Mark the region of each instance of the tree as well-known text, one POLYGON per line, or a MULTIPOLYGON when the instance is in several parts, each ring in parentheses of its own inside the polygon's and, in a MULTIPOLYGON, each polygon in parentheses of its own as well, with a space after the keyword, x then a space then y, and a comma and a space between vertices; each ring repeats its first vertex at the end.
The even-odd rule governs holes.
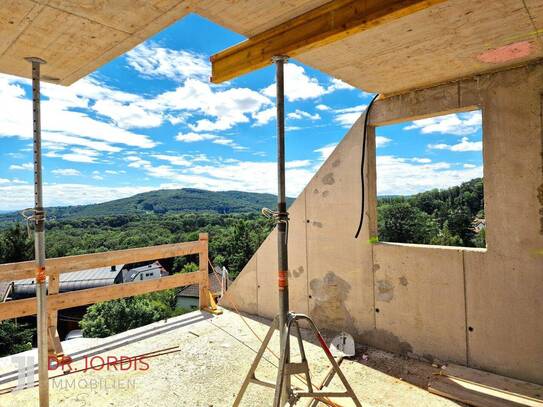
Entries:
POLYGON ((87 310, 80 324, 84 337, 106 337, 174 316, 179 314, 175 309, 175 290, 166 290, 166 291, 99 303, 91 305, 87 310))
POLYGON ((0 262, 7 263, 29 260, 32 258, 32 250, 33 244, 32 240, 29 236, 26 228, 23 226, 18 222, 9 227, 3 234, 2 238, 0 240, 0 262))
POLYGON ((17 353, 32 349, 32 340, 35 330, 36 329, 32 328, 25 324, 17 324, 11 320, 0 322, 0 357, 17 353))
POLYGON ((468 208, 464 207, 459 207, 454 209, 450 210, 448 220, 448 226, 450 230, 453 235, 457 235, 462 240, 462 245, 467 246, 473 246, 472 238, 476 235, 472 228, 473 216, 470 215, 468 208))
POLYGON ((432 237, 437 234, 437 226, 435 222, 429 215, 407 202, 395 202, 395 203, 383 205, 379 208, 378 217, 379 236, 381 241, 411 243, 430 243, 432 237))
POLYGON ((195 263, 191 262, 189 262, 182 267, 181 272, 182 273, 188 273, 197 272, 199 269, 199 265, 195 263))
POLYGON ((451 233, 448 227, 448 222, 445 222, 443 229, 439 233, 436 237, 432 238, 431 244, 435 245, 452 246, 462 246, 462 239, 458 236, 451 233))

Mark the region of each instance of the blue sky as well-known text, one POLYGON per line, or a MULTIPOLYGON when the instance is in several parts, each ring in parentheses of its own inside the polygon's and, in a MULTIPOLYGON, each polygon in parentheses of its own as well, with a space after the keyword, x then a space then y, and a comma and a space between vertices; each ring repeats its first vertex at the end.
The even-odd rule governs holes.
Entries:
MULTIPOLYGON (((195 15, 189 15, 153 38, 69 87, 43 84, 42 94, 45 200, 47 206, 100 202, 161 188, 193 187, 214 190, 238 190, 275 193, 275 102, 274 69, 269 67, 220 85, 211 85, 208 80, 210 75, 209 56, 241 41, 242 37, 195 15)), ((481 115, 477 112, 472 112, 378 128, 378 189, 380 194, 410 194, 433 188, 442 188, 457 184, 482 174, 481 115)), ((288 195, 294 196, 298 194, 365 108, 372 96, 293 60, 286 66, 288 195)), ((30 84, 28 80, 0 74, 0 156, 0 210, 14 210, 32 206, 32 172, 30 84)))

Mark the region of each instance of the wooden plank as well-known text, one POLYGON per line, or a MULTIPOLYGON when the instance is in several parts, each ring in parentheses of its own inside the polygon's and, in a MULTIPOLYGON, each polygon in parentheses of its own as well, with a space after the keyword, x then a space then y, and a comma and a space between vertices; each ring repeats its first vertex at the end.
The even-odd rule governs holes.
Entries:
POLYGON ((306 13, 294 18, 219 53, 211 56, 212 68, 212 83, 220 83, 263 67, 270 64, 272 56, 283 55, 293 57, 308 50, 329 44, 355 34, 425 9, 433 5, 444 2, 446 0, 334 0, 306 13))
POLYGON ((525 382, 485 372, 456 365, 450 364, 437 375, 431 378, 428 388, 429 392, 478 407, 513 407, 520 406, 543 407, 543 386, 525 382))
POLYGON ((520 395, 539 400, 543 403, 543 386, 495 374, 450 363, 442 372, 447 376, 458 378, 463 380, 481 384, 485 386, 498 389, 502 391, 520 395))
POLYGON ((208 237, 207 233, 201 233, 199 236, 200 245, 201 249, 199 256, 199 272, 201 276, 199 287, 199 308, 202 309, 206 308, 210 306, 209 293, 209 283, 208 260, 208 237))
MULTIPOLYGON (((119 284, 108 286, 51 295, 47 297, 48 305, 48 309, 57 310, 71 308, 116 299, 122 298, 189 285, 200 283, 201 279, 201 272, 194 272, 192 273, 177 274, 170 276, 152 280, 119 284)), ((0 320, 4 320, 24 316, 35 315, 37 306, 35 297, 34 298, 12 301, 0 304, 0 320)))
MULTIPOLYGON (((46 261, 46 272, 48 276, 56 274, 109 266, 119 264, 126 264, 144 261, 168 258, 193 254, 198 254, 200 250, 200 241, 195 241, 157 246, 89 254, 48 259, 46 261)), ((28 261, 26 262, 0 264, 0 281, 34 278, 35 274, 35 261, 28 261)))

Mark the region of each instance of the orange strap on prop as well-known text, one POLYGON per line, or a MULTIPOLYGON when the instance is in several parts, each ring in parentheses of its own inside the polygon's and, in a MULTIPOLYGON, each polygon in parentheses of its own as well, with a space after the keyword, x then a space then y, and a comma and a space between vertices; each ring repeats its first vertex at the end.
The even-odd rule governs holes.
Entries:
POLYGON ((281 290, 285 289, 288 285, 288 272, 286 271, 279 271, 278 274, 278 286, 280 290, 281 290))
POLYGON ((45 267, 37 267, 36 270, 36 283, 43 283, 47 280, 46 279, 45 267))

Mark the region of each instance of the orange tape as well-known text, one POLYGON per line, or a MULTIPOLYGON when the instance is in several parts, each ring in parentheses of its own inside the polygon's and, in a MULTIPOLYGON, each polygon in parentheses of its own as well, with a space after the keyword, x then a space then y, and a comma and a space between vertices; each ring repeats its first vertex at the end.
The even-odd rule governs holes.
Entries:
POLYGON ((37 267, 36 270, 36 283, 43 283, 47 280, 46 279, 45 267, 37 267))
POLYGON ((288 272, 286 271, 279 271, 278 274, 278 286, 280 290, 285 289, 288 285, 288 272))

